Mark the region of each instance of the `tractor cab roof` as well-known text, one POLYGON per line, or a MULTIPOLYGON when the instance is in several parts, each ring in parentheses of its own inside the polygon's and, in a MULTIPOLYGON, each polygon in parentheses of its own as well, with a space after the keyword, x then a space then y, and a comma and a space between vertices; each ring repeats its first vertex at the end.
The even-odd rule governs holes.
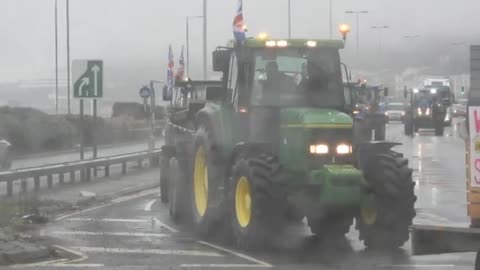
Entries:
MULTIPOLYGON (((243 45, 244 46, 250 48, 315 48, 317 47, 326 48, 324 47, 331 48, 344 49, 344 42, 340 40, 332 40, 310 39, 280 39, 248 38, 243 45)), ((228 46, 233 47, 235 43, 233 40, 229 42, 228 46)))

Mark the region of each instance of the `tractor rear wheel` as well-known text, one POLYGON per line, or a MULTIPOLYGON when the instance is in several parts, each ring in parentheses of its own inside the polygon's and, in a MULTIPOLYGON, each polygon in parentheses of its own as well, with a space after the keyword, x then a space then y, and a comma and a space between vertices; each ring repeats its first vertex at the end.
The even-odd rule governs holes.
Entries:
POLYGON ((379 126, 378 124, 375 130, 375 140, 378 141, 384 141, 386 136, 386 125, 384 124, 380 124, 379 126))
POLYGON ((393 249, 401 247, 409 238, 409 228, 415 215, 414 204, 416 200, 414 193, 414 188, 415 184, 412 180, 412 170, 408 168, 408 160, 404 159, 402 154, 391 151, 384 154, 378 154, 369 160, 364 171, 364 176, 370 187, 361 205, 359 213, 356 219, 356 227, 359 231, 361 239, 367 247, 377 249, 393 249))
POLYGON ((169 180, 169 191, 168 195, 169 201, 169 211, 170 217, 173 222, 178 224, 182 221, 187 221, 189 214, 189 203, 188 199, 189 197, 187 185, 188 177, 188 169, 180 163, 178 159, 174 157, 170 159, 169 168, 170 175, 169 180))
POLYGON ((281 223, 281 211, 275 201, 274 193, 272 183, 272 179, 277 172, 279 167, 276 161, 272 156, 266 155, 252 158, 243 158, 237 161, 233 169, 233 175, 228 194, 230 219, 235 243, 240 248, 248 250, 254 250, 263 247, 269 242, 268 240, 275 228, 279 228, 281 223))
POLYGON ((211 138, 208 133, 205 127, 201 126, 197 131, 195 135, 193 157, 193 170, 190 187, 191 201, 192 223, 194 231, 201 236, 207 236, 212 231, 215 220, 215 210, 212 204, 214 199, 212 192, 215 189, 213 180, 216 176, 216 169, 213 163, 213 155, 211 138))

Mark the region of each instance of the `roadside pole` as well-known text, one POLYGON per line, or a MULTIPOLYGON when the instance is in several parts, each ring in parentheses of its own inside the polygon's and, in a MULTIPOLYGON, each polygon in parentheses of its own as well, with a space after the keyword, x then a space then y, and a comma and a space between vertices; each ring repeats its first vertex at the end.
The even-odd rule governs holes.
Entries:
POLYGON ((80 100, 80 160, 84 160, 84 102, 83 98, 81 99, 80 100))
POLYGON ((150 136, 149 151, 152 152, 154 151, 155 147, 155 112, 156 106, 155 101, 155 97, 154 80, 150 81, 150 85, 151 95, 150 99, 151 103, 150 107, 151 107, 150 127, 151 129, 150 136))
MULTIPOLYGON (((92 135, 93 153, 93 159, 96 159, 97 157, 97 114, 97 99, 93 99, 93 128, 92 135)), ((97 177, 97 167, 94 167, 94 168, 93 172, 95 177, 97 177)))

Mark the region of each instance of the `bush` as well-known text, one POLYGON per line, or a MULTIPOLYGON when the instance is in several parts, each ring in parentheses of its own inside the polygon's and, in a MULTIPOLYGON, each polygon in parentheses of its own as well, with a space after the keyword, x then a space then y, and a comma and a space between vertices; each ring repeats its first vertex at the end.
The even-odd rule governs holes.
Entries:
POLYGON ((55 150, 67 147, 73 145, 73 140, 75 131, 72 125, 66 121, 63 117, 57 116, 52 116, 35 109, 29 108, 20 108, 0 107, 0 136, 11 142, 14 151, 25 152, 31 152, 55 150))

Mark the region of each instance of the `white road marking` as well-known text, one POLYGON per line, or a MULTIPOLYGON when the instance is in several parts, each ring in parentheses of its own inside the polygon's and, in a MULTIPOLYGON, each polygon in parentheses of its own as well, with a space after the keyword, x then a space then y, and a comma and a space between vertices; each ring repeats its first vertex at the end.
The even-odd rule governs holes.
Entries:
POLYGON ((218 253, 212 252, 207 252, 191 250, 173 250, 151 249, 134 249, 114 248, 92 247, 71 247, 74 249, 78 250, 82 252, 91 253, 101 253, 124 254, 144 254, 165 255, 169 255, 192 256, 196 256, 217 257, 223 257, 225 256, 218 253))
POLYGON ((170 236, 166 234, 145 233, 141 233, 121 232, 99 232, 79 231, 55 231, 51 233, 53 234, 66 235, 92 235, 97 236, 101 235, 106 236, 126 236, 143 237, 147 237, 162 238, 170 236))
POLYGON ((89 218, 70 218, 66 221, 89 221, 108 222, 113 222, 138 223, 145 223, 149 222, 148 220, 140 219, 115 219, 107 218, 103 219, 89 218))
POLYGON ((158 199, 153 199, 153 200, 147 203, 144 210, 150 212, 153 205, 157 200, 158 199))
POLYGON ((60 267, 64 268, 68 267, 79 268, 92 268, 103 267, 106 265, 102 264, 70 264, 60 263, 58 264, 50 264, 46 266, 51 267, 60 267))
POLYGON ((158 189, 156 188, 154 189, 153 189, 141 192, 139 194, 122 197, 116 199, 109 203, 103 205, 97 206, 72 213, 57 217, 55 220, 58 221, 68 218, 72 216, 81 214, 95 210, 109 206, 118 203, 134 199, 146 196, 153 194, 158 193, 158 189))
POLYGON ((430 265, 424 264, 412 264, 408 265, 380 265, 377 267, 386 268, 452 268, 457 266, 449 264, 440 265, 428 264, 430 265))
POLYGON ((157 218, 153 218, 155 223, 158 224, 162 227, 163 227, 169 231, 175 233, 179 232, 178 230, 164 223, 157 218))
POLYGON ((269 267, 257 264, 181 264, 180 267, 183 268, 269 268, 269 267))
POLYGON ((196 241, 200 244, 219 250, 233 255, 239 257, 248 261, 253 262, 263 267, 267 267, 268 268, 273 267, 272 265, 268 263, 257 259, 247 255, 228 249, 220 246, 203 241, 196 241))

